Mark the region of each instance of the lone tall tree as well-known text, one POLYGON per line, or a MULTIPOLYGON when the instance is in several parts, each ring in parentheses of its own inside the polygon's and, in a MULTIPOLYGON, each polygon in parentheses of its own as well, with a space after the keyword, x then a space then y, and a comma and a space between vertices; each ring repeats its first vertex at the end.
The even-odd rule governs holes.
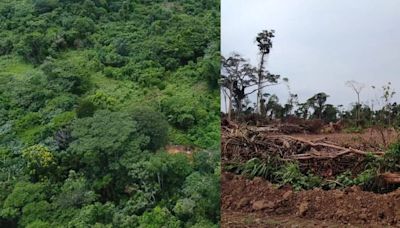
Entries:
POLYGON ((258 85, 257 100, 257 110, 260 115, 261 113, 261 107, 260 107, 263 94, 262 90, 263 86, 264 79, 268 76, 268 72, 266 75, 264 72, 264 68, 265 60, 266 56, 270 53, 270 49, 272 48, 272 39, 274 36, 274 30, 265 30, 263 31, 257 35, 256 40, 259 50, 260 55, 261 55, 259 68, 258 71, 258 80, 257 87, 258 85))
MULTIPOLYGON (((259 67, 257 70, 257 75, 256 82, 257 88, 252 92, 257 91, 257 113, 262 115, 263 111, 261 105, 264 94, 263 92, 263 88, 269 86, 277 85, 280 78, 280 75, 271 74, 269 71, 265 70, 266 57, 267 57, 272 47, 272 39, 274 36, 274 30, 265 30, 257 35, 256 40, 259 50, 260 58, 260 62, 259 67)), ((282 78, 283 82, 288 82, 288 78, 282 78)))
POLYGON ((362 90, 365 86, 364 84, 353 80, 349 81, 347 81, 346 84, 348 87, 352 88, 354 92, 355 92, 357 96, 356 113, 356 123, 358 126, 360 115, 360 105, 361 107, 360 100, 360 94, 362 90))

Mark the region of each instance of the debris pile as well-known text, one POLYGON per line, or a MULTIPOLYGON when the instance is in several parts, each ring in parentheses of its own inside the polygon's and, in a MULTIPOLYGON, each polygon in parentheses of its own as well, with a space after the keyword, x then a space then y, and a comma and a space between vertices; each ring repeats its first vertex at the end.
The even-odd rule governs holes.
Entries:
POLYGON ((237 162, 242 163, 254 158, 258 158, 261 160, 268 160, 272 157, 277 158, 282 162, 291 161, 297 161, 303 171, 311 171, 315 174, 324 177, 334 176, 348 170, 356 174, 360 172, 366 156, 382 156, 384 152, 376 152, 370 153, 354 148, 340 146, 323 138, 312 141, 306 140, 299 137, 294 137, 285 133, 287 131, 272 126, 260 127, 241 126, 231 123, 223 126, 222 139, 222 156, 223 162, 237 162))

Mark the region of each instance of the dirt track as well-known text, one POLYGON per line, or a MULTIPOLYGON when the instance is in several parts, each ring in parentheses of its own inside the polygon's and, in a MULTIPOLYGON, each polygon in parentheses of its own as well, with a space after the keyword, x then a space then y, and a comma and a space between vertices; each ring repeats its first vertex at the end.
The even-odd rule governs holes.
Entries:
POLYGON ((241 176, 237 176, 230 173, 224 173, 222 176, 222 211, 224 212, 222 218, 222 227, 343 227, 350 224, 354 227, 400 227, 400 190, 395 191, 387 194, 377 194, 361 191, 358 187, 354 187, 343 190, 335 190, 325 191, 318 189, 297 192, 293 192, 290 187, 279 189, 275 186, 261 178, 256 178, 253 180, 248 180, 241 176))

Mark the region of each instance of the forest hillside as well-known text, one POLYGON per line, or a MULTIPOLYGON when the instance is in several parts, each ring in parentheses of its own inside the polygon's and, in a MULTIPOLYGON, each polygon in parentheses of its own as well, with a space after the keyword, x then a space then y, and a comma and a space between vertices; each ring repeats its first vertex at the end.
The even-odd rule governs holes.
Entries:
POLYGON ((0 5, 0 227, 211 227, 219 225, 219 146, 220 130, 218 78, 220 65, 219 42, 219 2, 214 0, 151 1, 147 0, 25 0, 18 1, 3 0, 0 5), (166 145, 180 145, 191 149, 191 153, 170 154, 165 151, 166 145))

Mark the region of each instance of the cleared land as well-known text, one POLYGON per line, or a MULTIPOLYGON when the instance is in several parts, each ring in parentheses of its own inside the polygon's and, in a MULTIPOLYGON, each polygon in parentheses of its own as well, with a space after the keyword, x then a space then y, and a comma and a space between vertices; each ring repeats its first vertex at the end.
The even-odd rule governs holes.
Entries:
POLYGON ((289 184, 282 185, 266 180, 268 178, 256 177, 252 178, 235 171, 232 167, 244 164, 254 158, 264 161, 278 157, 278 165, 288 161, 298 163, 302 173, 312 173, 320 178, 325 182, 335 182, 337 176, 344 172, 348 171, 355 175, 362 173, 370 157, 383 157, 390 144, 396 142, 398 138, 398 133, 390 129, 368 129, 360 133, 346 133, 342 131, 331 133, 311 133, 292 126, 267 126, 259 127, 240 125, 233 123, 223 123, 222 152, 223 173, 221 183, 222 191, 222 227, 400 227, 400 189, 397 189, 400 180, 398 173, 380 173, 370 186, 345 186, 332 189, 324 189, 320 187, 297 191, 289 184))

